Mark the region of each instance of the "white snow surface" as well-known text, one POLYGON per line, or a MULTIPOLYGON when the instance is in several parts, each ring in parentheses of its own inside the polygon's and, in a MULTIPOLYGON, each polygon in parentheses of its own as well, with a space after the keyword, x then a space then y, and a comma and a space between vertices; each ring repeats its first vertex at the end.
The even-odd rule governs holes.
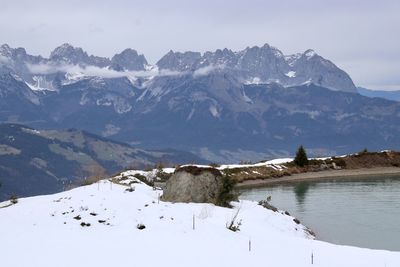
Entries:
POLYGON ((285 169, 286 167, 280 164, 282 164, 287 163, 293 161, 293 158, 278 158, 280 159, 275 159, 267 161, 251 164, 237 164, 221 165, 217 168, 221 170, 225 169, 242 168, 257 167, 261 167, 265 166, 266 167, 270 167, 279 170, 285 169))
POLYGON ((56 88, 55 90, 51 81, 47 81, 45 77, 43 76, 33 76, 32 79, 35 82, 32 84, 25 82, 25 83, 31 90, 36 91, 57 91, 56 88))
MULTIPOLYGON (((26 267, 115 266, 191 266, 195 267, 216 266, 311 266, 311 253, 314 258, 314 266, 349 266, 353 267, 400 266, 400 252, 383 251, 336 245, 314 240, 304 231, 304 226, 293 223, 293 217, 265 209, 253 202, 243 201, 234 204, 235 208, 231 209, 219 207, 210 204, 178 203, 158 202, 158 196, 163 192, 139 183, 132 184, 133 192, 126 191, 127 186, 113 184, 105 180, 98 183, 56 194, 20 199, 17 204, 4 208, 0 208, 0 249, 2 266, 13 267, 26 267), (241 221, 240 231, 232 232, 225 227, 239 209, 237 222, 241 221), (146 228, 142 230, 137 229, 137 224, 143 224, 146 228), (81 227, 81 222, 90 223, 90 226, 81 227), (195 220, 195 228, 193 231, 193 216, 195 220), (79 215, 81 220, 73 219, 79 215)), ((9 204, 3 201, 0 207, 9 204)))
POLYGON ((285 75, 290 78, 292 78, 296 77, 296 72, 294 71, 290 71, 285 74, 285 75))

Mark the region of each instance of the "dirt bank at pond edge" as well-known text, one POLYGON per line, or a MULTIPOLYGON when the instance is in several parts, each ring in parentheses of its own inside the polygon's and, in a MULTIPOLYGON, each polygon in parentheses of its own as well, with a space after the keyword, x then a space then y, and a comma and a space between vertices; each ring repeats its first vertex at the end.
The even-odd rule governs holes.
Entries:
POLYGON ((304 173, 294 174, 290 176, 281 176, 283 177, 264 179, 248 180, 241 182, 236 185, 237 188, 256 187, 280 183, 287 183, 307 181, 320 181, 332 179, 360 178, 364 178, 380 176, 400 176, 400 167, 375 167, 373 168, 349 169, 334 170, 330 170, 315 172, 308 172, 304 173))

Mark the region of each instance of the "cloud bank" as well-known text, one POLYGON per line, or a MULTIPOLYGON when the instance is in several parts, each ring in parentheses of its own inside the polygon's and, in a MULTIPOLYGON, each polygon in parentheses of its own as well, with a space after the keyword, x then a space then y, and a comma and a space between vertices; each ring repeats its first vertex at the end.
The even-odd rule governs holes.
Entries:
MULTIPOLYGON (((191 74, 195 78, 205 76, 213 72, 224 69, 226 67, 223 65, 211 65, 200 68, 192 72, 184 71, 186 72, 175 71, 167 69, 161 69, 161 70, 156 67, 143 71, 117 71, 106 67, 102 68, 95 66, 90 65, 86 66, 75 65, 69 64, 60 64, 43 63, 39 64, 26 64, 27 67, 30 73, 36 75, 48 75, 57 73, 62 72, 60 73, 78 74, 81 76, 95 77, 110 78, 119 78, 124 77, 143 78, 187 75, 191 74)), ((0 61, 1 63, 1 56, 0 61)))
POLYGON ((8 64, 9 63, 9 59, 8 58, 1 55, 0 56, 0 64, 8 64))
POLYGON ((136 77, 138 78, 142 77, 169 76, 177 76, 182 75, 185 73, 175 71, 167 70, 159 70, 155 68, 143 71, 117 71, 112 69, 106 68, 102 68, 95 66, 83 66, 67 64, 27 64, 27 68, 32 74, 45 75, 54 74, 59 72, 66 73, 78 73, 84 76, 96 77, 109 78, 132 77, 136 77))
POLYGON ((198 69, 193 72, 193 77, 196 78, 196 77, 205 76, 212 72, 224 69, 226 67, 223 65, 210 65, 198 69))

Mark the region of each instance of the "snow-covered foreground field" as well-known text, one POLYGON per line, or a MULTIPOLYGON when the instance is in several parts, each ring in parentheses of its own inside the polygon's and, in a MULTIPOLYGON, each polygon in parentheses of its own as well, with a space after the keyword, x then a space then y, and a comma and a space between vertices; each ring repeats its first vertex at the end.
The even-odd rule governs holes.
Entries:
MULTIPOLYGON (((253 202, 245 201, 236 204, 234 209, 223 208, 208 204, 191 204, 159 202, 158 197, 162 192, 142 184, 134 184, 134 192, 125 191, 128 187, 111 183, 105 180, 97 184, 93 184, 57 194, 21 199, 17 204, 4 208, 0 208, 0 266, 11 267, 54 267, 89 266, 93 267, 112 266, 268 266, 346 266, 379 267, 400 266, 400 252, 381 251, 334 245, 311 239, 303 226, 296 224, 292 217, 265 209, 253 202), (237 222, 241 221, 240 232, 229 231, 226 227, 239 208, 237 222), (143 224, 146 229, 138 230, 137 224, 143 224), (314 264, 310 265, 312 253, 314 264), (193 217, 196 225, 193 230, 193 217)), ((9 202, 2 202, 0 206, 5 206, 9 202)), ((331 218, 337 220, 343 218, 331 218)))

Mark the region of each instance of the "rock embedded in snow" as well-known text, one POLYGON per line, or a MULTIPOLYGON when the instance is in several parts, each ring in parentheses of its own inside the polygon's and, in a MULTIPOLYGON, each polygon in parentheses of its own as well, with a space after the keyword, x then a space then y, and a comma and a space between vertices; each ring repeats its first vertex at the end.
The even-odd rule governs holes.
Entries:
POLYGON ((191 166, 185 166, 176 170, 169 180, 167 182, 162 198, 164 201, 177 202, 183 202, 187 203, 191 202, 198 203, 217 203, 219 194, 223 185, 223 176, 221 172, 215 168, 191 166))

